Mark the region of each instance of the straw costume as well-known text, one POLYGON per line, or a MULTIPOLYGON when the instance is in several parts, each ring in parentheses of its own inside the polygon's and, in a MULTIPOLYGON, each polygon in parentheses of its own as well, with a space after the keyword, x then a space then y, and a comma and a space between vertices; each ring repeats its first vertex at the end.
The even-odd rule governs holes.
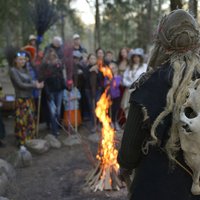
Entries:
POLYGON ((132 87, 132 92, 130 100, 130 109, 118 157, 118 161, 120 165, 120 175, 122 179, 130 175, 135 168, 135 175, 130 190, 130 199, 137 200, 179 200, 195 200, 200 199, 199 195, 195 195, 191 193, 191 187, 192 183, 191 170, 185 162, 182 149, 178 127, 180 120, 180 111, 187 98, 188 86, 192 80, 194 81, 200 77, 199 43, 199 28, 194 18, 189 14, 182 10, 176 10, 163 17, 159 23, 154 44, 149 61, 149 72, 138 80, 132 87), (179 165, 174 161, 179 161, 179 165))

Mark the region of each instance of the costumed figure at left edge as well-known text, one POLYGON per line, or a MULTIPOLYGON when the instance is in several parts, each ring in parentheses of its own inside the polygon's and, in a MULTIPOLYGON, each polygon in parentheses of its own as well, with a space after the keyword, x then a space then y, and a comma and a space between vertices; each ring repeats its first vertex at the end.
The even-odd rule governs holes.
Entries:
POLYGON ((200 156, 200 130, 197 107, 200 107, 199 101, 200 93, 200 66, 199 53, 200 35, 198 25, 193 17, 188 13, 180 9, 172 12, 168 15, 163 17, 158 26, 154 45, 149 60, 149 71, 136 82, 132 87, 133 91, 130 98, 130 108, 122 141, 118 156, 118 162, 120 166, 120 176, 123 181, 127 179, 134 169, 134 178, 130 187, 130 200, 200 200, 200 186, 199 182, 200 156))

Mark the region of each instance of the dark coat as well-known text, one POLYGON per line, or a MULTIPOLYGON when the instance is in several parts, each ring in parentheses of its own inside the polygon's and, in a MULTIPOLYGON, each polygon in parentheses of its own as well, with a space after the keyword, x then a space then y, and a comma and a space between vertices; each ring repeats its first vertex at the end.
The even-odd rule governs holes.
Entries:
POLYGON ((62 65, 59 61, 55 63, 54 64, 46 62, 42 63, 39 72, 39 80, 40 80, 44 81, 45 85, 45 89, 47 94, 50 92, 57 92, 62 90, 66 87, 64 78, 63 73, 63 67, 62 65))
POLYGON ((3 122, 3 118, 1 108, 0 106, 0 140, 4 138, 5 136, 5 127, 3 122))
MULTIPOLYGON (((130 170, 135 169, 135 176, 131 188, 131 200, 200 200, 200 196, 193 196, 190 191, 192 184, 192 177, 184 169, 177 165, 173 168, 172 167, 165 151, 163 150, 168 138, 168 132, 171 125, 171 114, 166 117, 161 125, 157 129, 157 135, 161 142, 160 146, 151 147, 147 155, 143 155, 141 150, 144 142, 150 135, 150 129, 152 124, 159 114, 162 112, 166 105, 166 96, 171 86, 171 82, 173 74, 172 68, 167 64, 156 71, 132 93, 130 101, 131 104, 123 138, 118 156, 118 160, 120 167, 125 168, 130 170), (144 122, 143 117, 142 106, 147 109, 149 120, 144 122)), ((182 155, 180 151, 179 161, 188 169, 187 165, 184 163, 182 155)))

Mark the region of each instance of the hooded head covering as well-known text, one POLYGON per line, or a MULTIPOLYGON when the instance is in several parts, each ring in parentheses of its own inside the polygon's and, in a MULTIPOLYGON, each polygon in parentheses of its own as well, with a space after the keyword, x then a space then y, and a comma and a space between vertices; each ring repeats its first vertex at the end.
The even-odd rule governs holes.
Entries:
POLYGON ((187 12, 181 9, 173 11, 168 15, 164 16, 161 20, 158 26, 155 36, 154 47, 153 47, 149 61, 149 66, 154 68, 154 67, 158 66, 171 58, 169 57, 175 53, 178 54, 182 54, 187 52, 190 51, 194 51, 198 48, 200 43, 199 38, 200 34, 199 33, 199 28, 197 23, 193 16, 191 15, 187 12))
POLYGON ((180 9, 172 12, 168 15, 163 17, 158 26, 158 27, 154 44, 149 61, 149 67, 156 69, 158 67, 162 64, 168 61, 171 66, 173 70, 173 74, 172 85, 167 95, 166 102, 166 106, 163 112, 161 112, 154 122, 151 129, 151 135, 157 143, 156 129, 168 114, 172 113, 173 116, 172 123, 170 130, 170 137, 167 143, 166 147, 169 158, 174 158, 179 149, 181 148, 180 143, 179 130, 178 132, 177 122, 180 121, 180 110, 186 99, 188 91, 188 86, 191 80, 195 78, 194 75, 196 74, 200 74, 200 63, 199 50, 200 42, 199 38, 200 34, 198 25, 194 18, 187 12, 180 9))

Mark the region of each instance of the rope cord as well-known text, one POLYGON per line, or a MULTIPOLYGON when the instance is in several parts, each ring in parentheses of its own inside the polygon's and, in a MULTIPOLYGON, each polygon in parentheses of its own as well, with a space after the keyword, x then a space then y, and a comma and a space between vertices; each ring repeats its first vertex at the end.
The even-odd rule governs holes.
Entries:
MULTIPOLYGON (((175 161, 178 166, 179 164, 179 168, 180 167, 184 170, 191 176, 193 177, 193 175, 191 171, 186 168, 182 163, 181 165, 181 161, 180 163, 176 158, 172 158, 173 160, 174 161, 175 161)), ((161 148, 162 151, 167 154, 167 152, 163 149, 161 148)))
POLYGON ((177 159, 173 158, 174 161, 184 170, 191 176, 193 177, 193 176, 192 172, 188 170, 185 166, 180 163, 177 159))

